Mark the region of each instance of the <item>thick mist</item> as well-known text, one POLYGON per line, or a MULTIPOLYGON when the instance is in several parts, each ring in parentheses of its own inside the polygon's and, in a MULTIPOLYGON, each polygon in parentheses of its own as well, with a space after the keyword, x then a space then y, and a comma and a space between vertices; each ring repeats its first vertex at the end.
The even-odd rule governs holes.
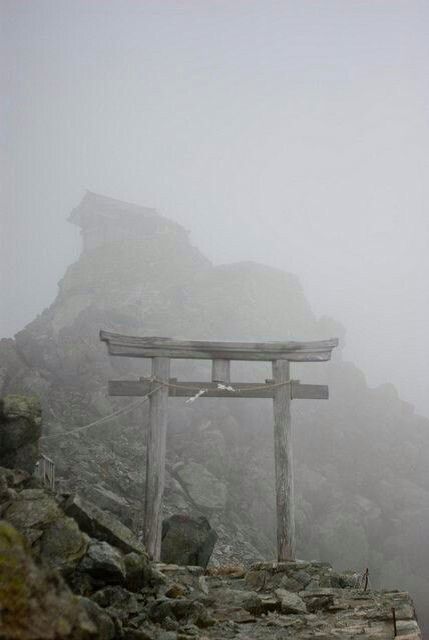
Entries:
POLYGON ((57 282, 79 251, 78 232, 64 220, 86 189, 155 208, 190 229, 195 244, 215 263, 255 259, 298 275, 315 314, 333 316, 347 328, 345 356, 363 369, 371 385, 393 381, 404 399, 415 404, 418 411, 429 415, 426 334, 429 300, 427 285, 429 225, 426 207, 428 192, 428 5, 422 2, 377 1, 275 2, 86 2, 2 0, 1 5, 2 73, 1 157, 2 175, 2 305, 0 335, 11 336, 54 300, 57 282))

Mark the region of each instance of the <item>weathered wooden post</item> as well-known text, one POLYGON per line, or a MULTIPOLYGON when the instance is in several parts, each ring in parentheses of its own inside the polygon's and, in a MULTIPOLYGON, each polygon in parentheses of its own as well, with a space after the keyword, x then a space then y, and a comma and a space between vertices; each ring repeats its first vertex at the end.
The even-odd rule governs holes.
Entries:
POLYGON ((222 359, 213 359, 212 362, 212 381, 218 383, 230 384, 230 360, 222 359))
POLYGON ((154 383, 154 390, 150 397, 149 424, 147 447, 144 534, 144 541, 150 558, 156 560, 160 559, 162 524, 162 512, 165 472, 165 461, 166 439, 168 416, 168 403, 169 391, 168 386, 164 386, 159 382, 169 382, 170 370, 170 358, 154 357, 152 361, 152 377, 156 379, 154 383))
POLYGON ((277 548, 279 561, 295 559, 295 531, 294 508, 293 463, 292 453, 290 404, 291 400, 290 368, 288 360, 275 360, 272 364, 274 388, 273 393, 274 437, 275 467, 276 499, 277 525, 277 548))

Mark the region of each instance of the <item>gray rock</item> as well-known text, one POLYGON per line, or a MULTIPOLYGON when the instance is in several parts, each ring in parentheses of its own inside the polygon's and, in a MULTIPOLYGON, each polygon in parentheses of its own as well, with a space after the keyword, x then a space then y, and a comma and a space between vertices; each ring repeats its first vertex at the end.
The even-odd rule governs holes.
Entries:
POLYGON ((100 484, 94 486, 86 489, 85 494, 90 501, 97 505, 99 509, 106 510, 114 515, 124 522, 128 522, 130 520, 131 506, 129 502, 123 497, 118 495, 100 484))
MULTIPOLYGON (((159 631, 152 628, 144 628, 142 627, 137 629, 131 628, 123 628, 123 640, 166 640, 166 635, 164 634, 160 635, 159 631)), ((175 640, 177 639, 177 635, 175 634, 171 637, 175 640)))
POLYGON ((167 617, 187 623, 192 623, 199 627, 205 627, 210 626, 212 622, 204 605, 199 602, 185 598, 175 599, 161 598, 153 602, 149 608, 149 616, 152 621, 162 623, 167 617))
POLYGON ((303 570, 299 570, 299 571, 294 572, 293 577, 294 580, 305 588, 310 582, 311 578, 310 574, 303 570))
POLYGON ((227 498, 227 489, 225 484, 218 479, 201 464, 190 462, 178 470, 177 474, 196 506, 204 509, 215 510, 224 509, 227 498))
POLYGON ((246 605, 258 599, 258 594, 255 592, 242 589, 236 589, 231 586, 218 586, 216 590, 212 589, 211 592, 214 596, 217 603, 221 605, 222 607, 227 605, 236 608, 246 608, 246 605))
POLYGON ((109 640, 113 638, 112 627, 106 616, 99 608, 91 616, 85 602, 73 595, 59 574, 35 563, 22 536, 9 523, 2 521, 0 525, 0 600, 2 607, 2 614, 0 618, 0 637, 5 639, 28 640, 42 639, 47 640, 109 640))
POLYGON ((100 589, 91 596, 91 600, 97 603, 100 607, 105 608, 115 607, 125 611, 130 614, 135 614, 140 612, 141 606, 139 603, 135 594, 128 591, 120 585, 109 585, 100 589))
POLYGON ((156 577, 153 572, 146 554, 132 552, 124 556, 125 569, 126 575, 126 587, 131 591, 137 591, 146 586, 156 581, 156 577))
POLYGON ((34 397, 15 395, 8 395, 0 399, 0 465, 9 468, 19 468, 32 473, 38 459, 39 453, 38 443, 41 433, 41 410, 39 400, 34 397))
POLYGON ((211 527, 208 521, 205 517, 193 518, 187 515, 174 515, 164 521, 162 528, 162 537, 161 556, 162 562, 169 564, 201 566, 206 567, 208 563, 217 539, 217 534, 211 527))
POLYGON ((106 584, 120 584, 125 582, 125 564, 119 551, 106 542, 97 540, 90 543, 88 550, 85 556, 81 561, 78 568, 81 572, 90 574, 94 578, 100 580, 106 584))
POLYGON ((31 474, 21 469, 11 469, 0 466, 0 484, 5 487, 8 487, 16 489, 21 489, 32 481, 33 478, 31 474))
POLYGON ((97 630, 98 640, 112 640, 116 635, 115 627, 113 622, 109 615, 102 610, 96 603, 89 599, 84 597, 79 597, 78 602, 85 612, 88 618, 97 630))
POLYGON ((3 515, 3 517, 12 523, 18 530, 23 531, 24 529, 36 527, 43 527, 61 518, 63 515, 54 498, 48 495, 42 490, 35 490, 29 495, 25 495, 25 491, 20 493, 20 499, 12 503, 7 509, 3 515))
POLYGON ((64 516, 49 525, 42 531, 42 535, 37 540, 36 549, 45 560, 49 566, 57 568, 66 574, 76 567, 85 554, 88 548, 89 540, 88 536, 81 532, 76 522, 71 518, 64 516))
POLYGON ((284 589, 277 589, 275 592, 276 597, 278 598, 281 604, 281 612, 285 614, 300 614, 307 613, 307 608, 305 603, 302 598, 295 593, 288 591, 284 589))
POLYGON ((42 489, 25 489, 18 493, 14 501, 9 504, 3 513, 3 517, 14 525, 26 538, 29 543, 34 546, 34 550, 43 558, 49 567, 58 569, 65 575, 75 568, 86 552, 89 540, 88 536, 81 532, 75 520, 64 515, 54 498, 42 489))
POLYGON ((258 615, 267 614, 267 613, 281 610, 281 606, 278 599, 274 596, 270 594, 257 594, 255 593, 243 601, 243 608, 253 614, 258 615))
POLYGON ((63 508, 66 514, 74 518, 77 522, 82 530, 92 537, 110 544, 117 547, 126 553, 135 552, 142 554, 146 553, 144 546, 138 540, 132 531, 111 514, 103 511, 96 506, 76 494, 69 497, 63 508))
POLYGON ((324 589, 312 590, 307 590, 301 593, 305 601, 307 608, 309 612, 314 613, 328 609, 334 604, 335 591, 333 589, 325 588, 324 589))

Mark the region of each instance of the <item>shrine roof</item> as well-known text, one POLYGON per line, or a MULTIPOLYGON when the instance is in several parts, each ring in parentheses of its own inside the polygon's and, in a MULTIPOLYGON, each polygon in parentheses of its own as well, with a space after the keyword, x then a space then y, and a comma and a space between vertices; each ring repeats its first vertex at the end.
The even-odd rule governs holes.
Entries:
POLYGON ((92 227, 103 221, 117 222, 121 225, 125 220, 135 224, 140 224, 145 222, 149 219, 155 218, 174 228, 182 228, 178 224, 160 215, 155 208, 151 208, 123 201, 89 191, 86 192, 79 205, 73 209, 68 219, 68 221, 84 229, 88 227, 92 227))

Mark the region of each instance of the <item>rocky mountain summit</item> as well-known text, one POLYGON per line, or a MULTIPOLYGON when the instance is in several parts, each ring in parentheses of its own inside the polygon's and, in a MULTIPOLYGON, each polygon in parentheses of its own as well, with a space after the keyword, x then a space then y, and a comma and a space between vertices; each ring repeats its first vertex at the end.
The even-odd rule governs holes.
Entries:
POLYGON ((396 637, 409 640, 421 639, 413 605, 407 592, 368 592, 358 575, 336 573, 328 564, 315 562, 258 563, 247 569, 236 565, 206 571, 200 566, 150 563, 142 546, 132 532, 112 516, 76 495, 53 494, 25 471, 0 468, 0 606, 0 636, 6 640, 91 640, 149 640, 268 639, 353 638, 386 640, 396 637))
MULTIPOLYGON (((58 493, 69 497, 75 493, 118 519, 140 538, 145 473, 147 402, 108 397, 107 380, 136 378, 149 374, 148 362, 108 357, 97 335, 101 328, 122 333, 198 339, 240 340, 323 339, 339 334, 344 341, 344 330, 332 319, 315 317, 296 276, 255 263, 214 266, 192 245, 185 230, 152 210, 89 193, 72 214, 72 222, 81 226, 84 246, 81 258, 67 269, 53 304, 12 339, 0 340, 0 395, 30 394, 40 398, 44 420, 39 449, 56 463, 58 493)), ((330 401, 294 401, 293 410, 298 557, 332 563, 336 573, 354 566, 359 573, 368 567, 371 588, 403 588, 411 591, 420 619, 424 621, 429 590, 429 559, 424 532, 429 525, 429 421, 413 413, 413 408, 399 398, 391 384, 369 389, 363 374, 338 351, 332 362, 307 368, 304 363, 293 368, 292 376, 306 382, 330 384, 330 401)), ((179 513, 206 518, 218 535, 210 565, 238 564, 248 569, 256 563, 275 557, 275 524, 271 402, 264 400, 201 399, 191 404, 172 398, 167 447, 167 483, 165 495, 165 518, 179 513)), ((264 381, 271 374, 263 365, 237 363, 232 370, 232 380, 264 381)), ((207 363, 177 363, 172 374, 180 379, 210 379, 207 363)))

